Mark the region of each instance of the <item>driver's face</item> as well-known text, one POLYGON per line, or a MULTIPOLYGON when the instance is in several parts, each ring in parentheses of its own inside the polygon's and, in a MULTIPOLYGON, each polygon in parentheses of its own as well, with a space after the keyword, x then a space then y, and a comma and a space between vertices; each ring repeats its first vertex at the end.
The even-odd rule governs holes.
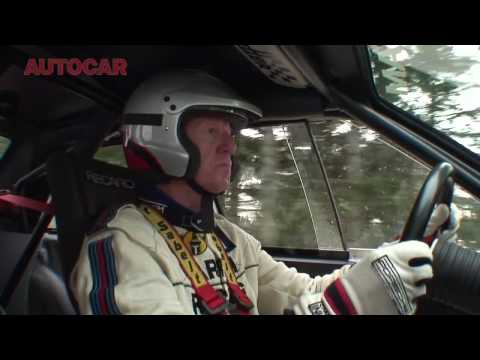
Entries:
POLYGON ((231 157, 236 151, 235 137, 232 134, 230 123, 220 114, 218 115, 207 115, 198 117, 189 121, 186 126, 185 130, 188 137, 198 148, 200 152, 200 167, 195 178, 196 182, 206 190, 213 193, 220 193, 226 190, 230 182, 232 164, 231 157))

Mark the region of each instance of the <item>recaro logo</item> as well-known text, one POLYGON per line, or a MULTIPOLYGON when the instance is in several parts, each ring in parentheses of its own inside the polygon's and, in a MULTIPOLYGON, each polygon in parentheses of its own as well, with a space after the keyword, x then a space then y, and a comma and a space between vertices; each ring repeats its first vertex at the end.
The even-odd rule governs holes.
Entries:
POLYGON ((87 170, 86 173, 86 179, 96 184, 103 185, 109 187, 123 188, 124 189, 131 190, 135 189, 135 185, 134 181, 128 179, 118 178, 97 174, 91 171, 87 170))
POLYGON ((47 76, 56 75, 61 76, 66 75, 77 76, 81 75, 94 76, 127 76, 127 60, 123 58, 114 58, 110 59, 104 58, 97 60, 92 58, 88 58, 84 60, 77 58, 65 59, 67 58, 29 58, 24 71, 24 76, 47 76))

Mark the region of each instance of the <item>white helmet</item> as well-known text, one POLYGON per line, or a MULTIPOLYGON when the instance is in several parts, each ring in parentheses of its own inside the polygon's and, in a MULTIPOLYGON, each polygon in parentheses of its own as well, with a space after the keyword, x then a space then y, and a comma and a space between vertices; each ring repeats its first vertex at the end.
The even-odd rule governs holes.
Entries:
POLYGON ((184 127, 185 119, 190 118, 187 114, 198 112, 221 112, 227 114, 233 130, 237 131, 247 126, 248 121, 259 118, 263 115, 260 109, 240 97, 229 87, 217 78, 196 70, 179 70, 158 75, 142 83, 131 96, 126 105, 123 116, 124 148, 128 166, 137 170, 158 170, 170 177, 193 179, 199 165, 199 152, 197 148, 185 135, 184 127))

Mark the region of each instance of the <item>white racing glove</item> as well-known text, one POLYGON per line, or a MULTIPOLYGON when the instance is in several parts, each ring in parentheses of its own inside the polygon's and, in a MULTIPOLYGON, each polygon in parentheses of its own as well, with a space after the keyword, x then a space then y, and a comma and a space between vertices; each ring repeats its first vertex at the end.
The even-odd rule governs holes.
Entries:
MULTIPOLYGON (((433 241, 437 238, 441 240, 456 242, 458 238, 457 233, 460 226, 461 217, 458 209, 456 205, 452 203, 450 209, 447 205, 442 203, 435 207, 430 218, 425 231, 423 241, 432 246, 433 241), (440 229, 448 219, 448 226, 443 230, 440 229)), ((398 243, 400 236, 397 236, 395 241, 389 242, 385 242, 380 247, 392 245, 398 243)))
POLYGON ((431 245, 434 239, 438 238, 440 240, 450 241, 454 242, 458 239, 457 232, 460 226, 461 219, 459 210, 455 204, 451 204, 450 210, 446 204, 440 204, 434 210, 425 231, 424 240, 431 245), (442 230, 440 228, 448 219, 448 223, 446 229, 442 230))
POLYGON ((379 248, 375 250, 349 269, 346 273, 331 284, 321 293, 304 293, 293 307, 294 313, 298 315, 316 314, 314 315, 332 314, 352 315, 359 314, 371 315, 378 314, 413 314, 416 310, 416 299, 426 294, 426 286, 425 281, 433 277, 432 265, 432 251, 428 245, 422 242, 413 240, 379 248))
POLYGON ((397 241, 383 243, 378 249, 371 253, 348 271, 347 275, 340 278, 331 285, 322 293, 306 293, 301 296, 298 302, 293 308, 294 314, 413 314, 416 309, 416 299, 426 294, 426 286, 424 282, 432 277, 432 250, 428 248, 437 239, 444 241, 456 241, 461 219, 460 213, 455 204, 451 204, 450 210, 446 204, 439 204, 434 210, 429 220, 424 234, 423 243, 418 241, 408 241, 401 243, 397 241), (448 226, 444 230, 440 229, 448 219, 448 226))

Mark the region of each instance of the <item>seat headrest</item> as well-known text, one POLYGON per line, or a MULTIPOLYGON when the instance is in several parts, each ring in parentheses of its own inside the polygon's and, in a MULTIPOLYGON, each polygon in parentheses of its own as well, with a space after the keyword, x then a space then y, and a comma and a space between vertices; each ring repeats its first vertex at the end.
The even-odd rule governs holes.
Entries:
POLYGON ((145 184, 165 180, 159 176, 136 172, 129 169, 109 164, 96 160, 81 160, 71 153, 59 152, 51 156, 47 163, 47 178, 51 191, 53 204, 56 210, 56 219, 60 253, 66 279, 68 279, 79 254, 83 240, 88 231, 94 226, 97 219, 104 211, 128 202, 133 202, 136 198, 136 189, 145 184))

